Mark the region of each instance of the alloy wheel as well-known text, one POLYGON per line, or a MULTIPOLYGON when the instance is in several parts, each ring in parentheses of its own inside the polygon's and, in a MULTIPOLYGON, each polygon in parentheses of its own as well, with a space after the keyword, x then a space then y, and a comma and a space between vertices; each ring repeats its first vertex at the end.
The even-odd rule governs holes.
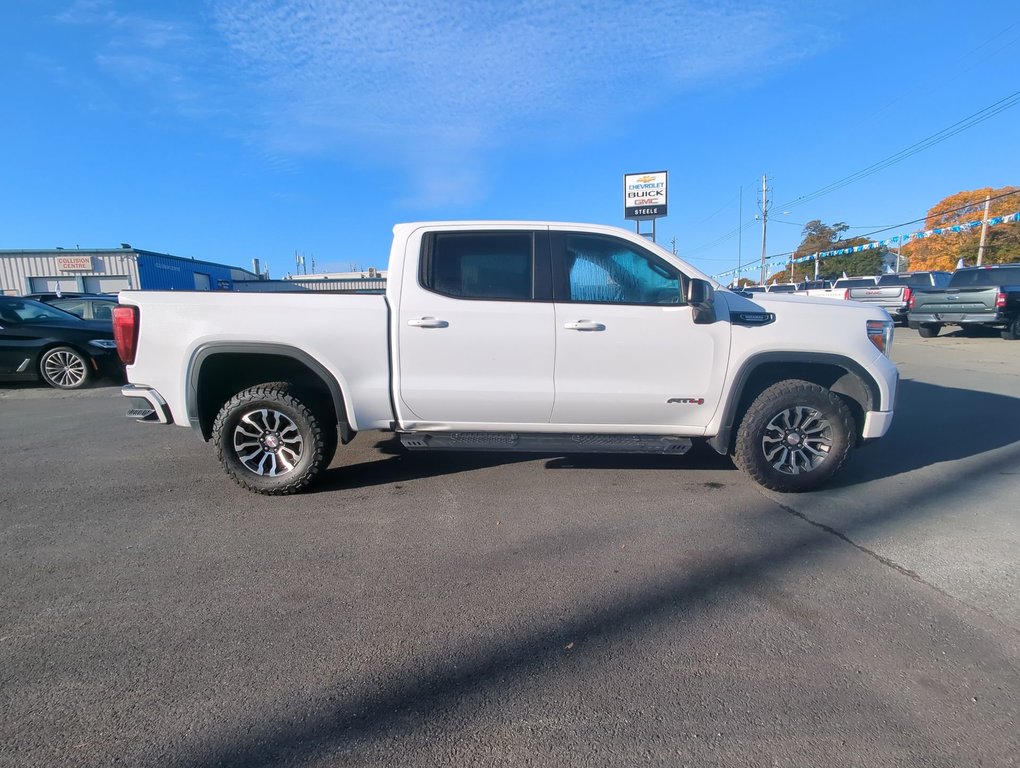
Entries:
POLYGON ((233 431, 233 447, 238 459, 247 470, 259 476, 278 477, 294 470, 302 456, 304 444, 300 431, 296 423, 284 413, 273 409, 264 408, 244 414, 233 431))
POLYGON ((765 428, 762 438, 762 448, 766 459, 774 469, 785 474, 796 475, 813 471, 825 461, 834 446, 831 423, 818 411, 808 406, 796 406, 782 411, 772 418, 765 428))
POLYGON ((47 379, 62 388, 74 388, 80 385, 85 381, 87 374, 86 361, 79 355, 71 351, 57 350, 47 356, 43 365, 43 370, 47 379))

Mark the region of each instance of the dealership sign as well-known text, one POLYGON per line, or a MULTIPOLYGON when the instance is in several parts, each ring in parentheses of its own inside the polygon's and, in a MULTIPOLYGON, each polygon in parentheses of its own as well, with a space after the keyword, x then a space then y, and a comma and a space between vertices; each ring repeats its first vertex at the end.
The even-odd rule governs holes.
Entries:
POLYGON ((62 256, 56 258, 58 271, 93 271, 92 258, 88 256, 62 256))
POLYGON ((625 212, 625 219, 652 219, 667 216, 667 171, 633 174, 624 175, 625 212))

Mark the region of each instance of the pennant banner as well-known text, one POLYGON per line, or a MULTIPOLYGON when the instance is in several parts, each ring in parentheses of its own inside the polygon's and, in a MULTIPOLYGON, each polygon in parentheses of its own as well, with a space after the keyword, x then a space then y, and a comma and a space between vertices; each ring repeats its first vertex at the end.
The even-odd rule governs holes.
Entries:
MULTIPOLYGON (((981 220, 918 232, 860 245, 806 255, 795 259, 777 259, 765 264, 765 268, 788 267, 791 263, 798 264, 834 256, 845 255, 893 245, 900 246, 912 240, 917 240, 939 235, 969 231, 982 225, 981 220)), ((741 267, 713 275, 715 279, 761 269, 761 263, 752 263, 741 267)), ((987 222, 989 227, 1011 222, 1020 222, 1020 211, 1009 215, 989 218, 987 222)))

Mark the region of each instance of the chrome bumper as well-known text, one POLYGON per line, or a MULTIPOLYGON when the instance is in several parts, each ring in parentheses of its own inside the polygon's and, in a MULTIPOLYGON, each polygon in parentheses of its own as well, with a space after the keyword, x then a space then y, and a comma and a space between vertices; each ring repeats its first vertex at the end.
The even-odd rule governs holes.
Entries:
POLYGON ((132 384, 127 384, 121 388, 121 395, 132 399, 144 401, 145 405, 139 404, 129 410, 125 416, 141 422, 168 424, 173 424, 173 419, 167 403, 157 391, 149 387, 132 384))

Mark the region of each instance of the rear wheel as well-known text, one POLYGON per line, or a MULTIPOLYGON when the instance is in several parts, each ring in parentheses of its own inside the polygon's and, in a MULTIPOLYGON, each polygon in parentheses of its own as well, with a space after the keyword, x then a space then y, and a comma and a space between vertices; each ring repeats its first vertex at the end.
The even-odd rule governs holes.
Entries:
POLYGON ((941 329, 941 324, 935 323, 923 323, 918 326, 919 335, 923 338, 932 338, 937 336, 941 329))
POLYGON ((1016 315, 1006 328, 1001 331, 1001 337, 1006 340, 1020 340, 1020 315, 1016 315))
POLYGON ((222 407, 213 424, 213 440, 218 458, 228 475, 244 488, 265 495, 283 495, 295 493, 307 487, 328 464, 336 444, 335 426, 321 419, 317 412, 291 392, 288 383, 275 382, 255 386, 238 393, 222 407))
POLYGON ((88 385, 93 377, 90 361, 86 355, 70 347, 60 346, 48 350, 40 359, 39 368, 42 379, 51 387, 68 390, 82 388, 88 385))
POLYGON ((831 479, 844 465, 850 454, 855 434, 853 417, 849 409, 837 395, 816 384, 801 380, 785 380, 771 386, 758 395, 743 416, 738 431, 733 457, 738 466, 764 487, 777 491, 792 492, 812 490, 831 479))

